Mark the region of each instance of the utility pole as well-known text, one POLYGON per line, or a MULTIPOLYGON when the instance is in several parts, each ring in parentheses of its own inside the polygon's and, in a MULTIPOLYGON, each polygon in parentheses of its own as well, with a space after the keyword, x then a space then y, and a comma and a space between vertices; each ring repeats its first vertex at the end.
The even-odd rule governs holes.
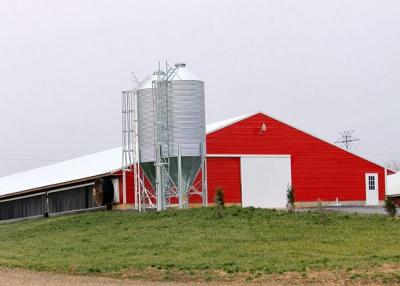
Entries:
POLYGON ((352 150, 356 149, 356 146, 354 142, 357 142, 361 140, 358 138, 353 137, 352 135, 354 132, 354 130, 348 130, 340 132, 341 136, 341 138, 334 142, 337 144, 339 144, 347 150, 352 150))

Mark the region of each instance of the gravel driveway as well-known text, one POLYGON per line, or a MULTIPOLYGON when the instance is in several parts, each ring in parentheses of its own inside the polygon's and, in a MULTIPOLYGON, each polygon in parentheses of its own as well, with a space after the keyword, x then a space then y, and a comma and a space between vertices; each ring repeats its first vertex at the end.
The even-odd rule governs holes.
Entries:
MULTIPOLYGON (((364 214, 373 214, 388 215, 383 207, 384 206, 327 206, 322 208, 324 209, 322 210, 348 213, 355 214, 353 213, 364 214)), ((316 207, 312 207, 314 208, 300 208, 296 209, 296 211, 301 212, 305 212, 310 211, 314 212, 320 210, 316 207)))
MULTIPOLYGON (((251 286, 260 285, 260 283, 247 283, 235 282, 231 283, 219 282, 191 282, 187 283, 183 282, 156 282, 136 280, 129 280, 125 279, 123 280, 91 276, 69 275, 45 272, 38 272, 21 269, 0 268, 0 286, 107 286, 182 286, 186 285, 203 286, 208 285, 213 286, 222 285, 233 285, 231 286, 242 285, 251 286)), ((283 285, 280 283, 276 283, 272 282, 261 285, 283 285)))
POLYGON ((332 207, 324 207, 325 210, 341 212, 350 213, 370 214, 386 214, 386 212, 382 206, 334 206, 332 207))

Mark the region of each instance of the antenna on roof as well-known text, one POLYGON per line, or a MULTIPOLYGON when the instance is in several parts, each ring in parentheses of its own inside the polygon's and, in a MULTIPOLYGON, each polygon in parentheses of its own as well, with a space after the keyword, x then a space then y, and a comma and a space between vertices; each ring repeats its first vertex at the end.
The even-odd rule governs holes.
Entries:
POLYGON ((347 150, 352 151, 350 150, 355 150, 357 147, 358 143, 356 144, 353 142, 357 142, 361 140, 358 138, 353 137, 352 135, 354 132, 354 130, 346 130, 340 132, 341 136, 341 138, 336 141, 335 142, 335 143, 340 145, 347 150))

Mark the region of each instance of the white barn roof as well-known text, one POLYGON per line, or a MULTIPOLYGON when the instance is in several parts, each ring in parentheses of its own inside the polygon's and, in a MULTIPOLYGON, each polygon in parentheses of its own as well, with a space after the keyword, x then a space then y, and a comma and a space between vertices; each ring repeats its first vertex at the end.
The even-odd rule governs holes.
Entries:
MULTIPOLYGON (((119 147, 88 155, 37 168, 6 176, 0 178, 0 197, 7 195, 29 190, 32 190, 55 185, 93 177, 101 175, 111 174, 121 169, 122 163, 122 149, 119 147)), ((247 116, 241 116, 206 125, 207 133, 212 132, 238 121, 247 116)))
POLYGON ((206 133, 208 134, 214 132, 232 124, 237 122, 256 114, 246 114, 244 115, 243 115, 220 121, 214 123, 208 124, 207 123, 206 129, 206 133))
POLYGON ((120 169, 122 164, 121 148, 116 148, 76 158, 38 168, 18 173, 3 177, 0 177, 0 197, 5 195, 19 192, 27 190, 31 190, 39 188, 82 179, 105 174, 111 173, 120 169))

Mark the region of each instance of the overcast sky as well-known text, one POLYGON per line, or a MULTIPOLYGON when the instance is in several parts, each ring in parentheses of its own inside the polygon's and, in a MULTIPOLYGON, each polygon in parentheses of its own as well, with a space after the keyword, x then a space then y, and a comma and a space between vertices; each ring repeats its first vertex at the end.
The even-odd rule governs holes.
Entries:
POLYGON ((0 0, 0 176, 70 158, 119 146, 121 141, 120 91, 132 87, 131 71, 142 79, 155 69, 159 60, 186 62, 191 71, 206 82, 206 115, 208 123, 247 113, 263 111, 332 142, 338 139, 340 130, 355 129, 354 135, 361 139, 356 152, 383 163, 392 159, 400 159, 400 1, 298 1, 248 1, 187 1, 116 1, 70 1, 37 1, 0 0))

